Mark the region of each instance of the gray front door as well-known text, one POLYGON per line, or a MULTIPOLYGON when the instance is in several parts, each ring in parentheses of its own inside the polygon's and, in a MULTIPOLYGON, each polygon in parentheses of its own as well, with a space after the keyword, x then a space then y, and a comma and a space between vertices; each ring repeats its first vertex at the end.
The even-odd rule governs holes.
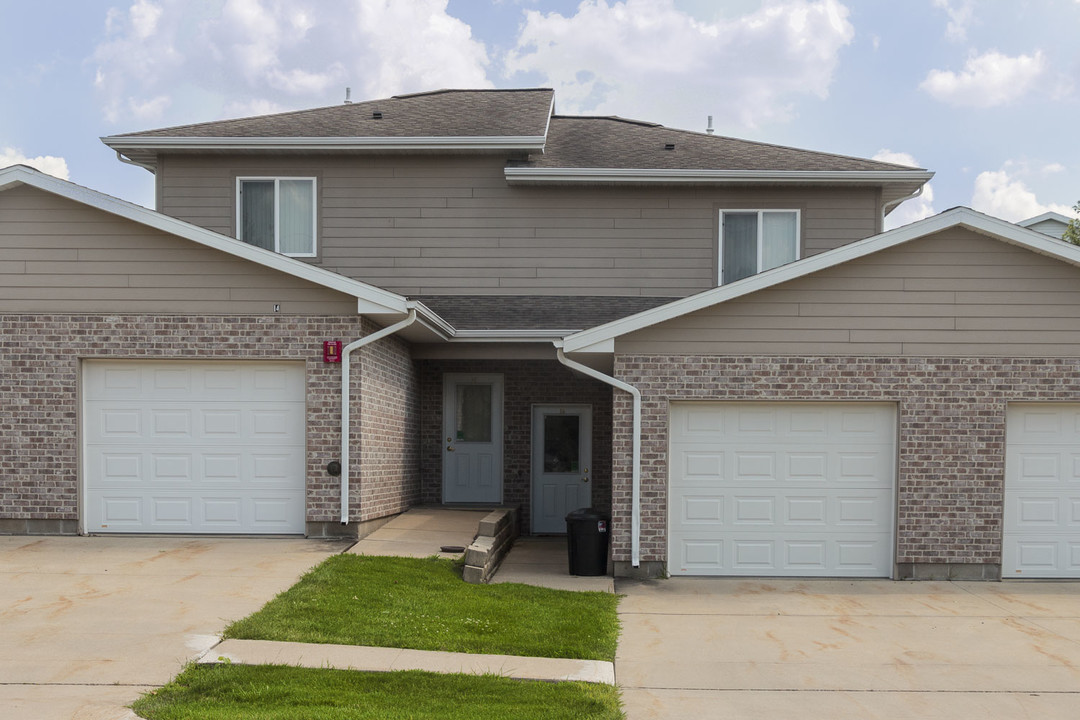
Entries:
POLYGON ((502 501, 503 474, 503 376, 498 374, 445 374, 444 379, 443 467, 443 502, 448 503, 498 503, 502 501))
POLYGON ((540 534, 566 532, 565 516, 569 511, 592 506, 591 482, 591 405, 538 405, 533 408, 532 508, 531 517, 531 531, 540 534))

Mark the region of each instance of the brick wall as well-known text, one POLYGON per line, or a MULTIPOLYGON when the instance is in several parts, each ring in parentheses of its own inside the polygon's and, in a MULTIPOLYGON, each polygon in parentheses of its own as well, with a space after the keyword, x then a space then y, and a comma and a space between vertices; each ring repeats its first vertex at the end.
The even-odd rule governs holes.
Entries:
POLYGON ((611 483, 611 424, 612 392, 609 386, 576 374, 554 360, 474 361, 420 360, 421 394, 422 451, 421 464, 423 501, 433 503, 441 502, 443 438, 443 373, 500 373, 504 375, 504 503, 522 506, 523 533, 528 533, 530 516, 532 405, 537 404, 592 404, 593 506, 606 512, 610 511, 611 483))
MULTIPOLYGON (((322 363, 322 341, 329 339, 351 340, 373 329, 357 317, 113 315, 0 315, 0 519, 71 520, 78 518, 78 393, 79 359, 298 360, 306 363, 307 393, 307 521, 332 522, 339 520, 339 479, 326 474, 326 463, 340 457, 340 365, 322 363)), ((361 448, 361 473, 392 455, 396 460, 376 472, 371 497, 354 485, 354 501, 371 505, 362 511, 367 520, 382 508, 399 508, 394 491, 415 499, 416 485, 415 450, 400 451, 405 435, 415 435, 416 416, 401 408, 416 407, 415 379, 408 376, 407 348, 394 339, 384 348, 378 340, 354 371, 354 411, 360 419, 353 432, 355 449, 363 432, 389 428, 390 450, 380 449, 369 436, 365 449, 361 448), (358 376, 387 359, 387 369, 368 388, 376 398, 365 404, 360 398, 358 376)))
MULTIPOLYGON (((420 500, 419 452, 419 377, 406 343, 398 338, 391 336, 374 342, 358 351, 362 371, 360 379, 359 436, 355 440, 360 446, 360 487, 353 486, 351 504, 360 508, 358 520, 365 521, 404 511, 420 500)), ((364 319, 364 335, 379 329, 369 320, 364 319)))
MULTIPOLYGON (((899 433, 897 563, 999 564, 1001 556, 1006 403, 1010 401, 1080 401, 1080 359, 882 358, 641 356, 616 356, 615 375, 639 388, 643 393, 642 506, 641 548, 643 561, 666 561, 668 401, 699 400, 887 401, 897 403, 899 433)), ((631 402, 616 392, 613 449, 614 475, 614 560, 630 560, 631 460, 631 402)))

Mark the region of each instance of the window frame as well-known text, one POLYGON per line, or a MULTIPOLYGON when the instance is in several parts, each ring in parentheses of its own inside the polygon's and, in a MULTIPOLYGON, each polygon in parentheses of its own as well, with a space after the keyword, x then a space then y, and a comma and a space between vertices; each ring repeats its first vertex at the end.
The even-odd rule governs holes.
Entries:
POLYGON ((801 208, 776 208, 725 208, 719 209, 718 221, 719 229, 717 263, 717 287, 727 284, 723 282, 724 272, 723 260, 724 256, 724 214, 748 214, 753 213, 757 215, 756 259, 756 271, 747 277, 752 277, 761 272, 763 248, 762 237, 764 229, 763 217, 764 213, 789 213, 795 215, 795 256, 791 263, 801 259, 801 208))
POLYGON ((274 181, 274 252, 288 257, 303 258, 318 258, 318 203, 317 178, 313 176, 236 176, 236 215, 235 220, 236 236, 238 240, 254 246, 258 246, 248 242, 242 237, 243 219, 243 207, 242 184, 249 181, 261 182, 274 181), (280 181, 310 181, 311 185, 312 215, 312 244, 310 252, 300 253, 288 253, 280 251, 280 195, 280 181))

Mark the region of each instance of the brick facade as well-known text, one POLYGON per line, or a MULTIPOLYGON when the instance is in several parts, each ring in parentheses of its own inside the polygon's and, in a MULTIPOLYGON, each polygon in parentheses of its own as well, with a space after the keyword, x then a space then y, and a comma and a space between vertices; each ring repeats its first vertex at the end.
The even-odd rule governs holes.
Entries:
MULTIPOLYGON (((667 563, 668 402, 695 400, 740 401, 869 401, 898 404, 898 516, 896 562, 902 565, 1001 565, 1006 404, 1011 401, 1080 401, 1080 359, 1010 359, 935 357, 765 357, 633 356, 616 356, 615 375, 642 391, 641 558, 644 563, 667 563)), ((631 463, 631 401, 624 393, 615 393, 613 522, 614 561, 630 561, 631 463)))
POLYGON ((420 360, 422 416, 422 500, 428 503, 440 503, 442 498, 443 410, 443 374, 448 373, 502 373, 504 378, 504 504, 521 504, 522 532, 529 533, 531 502, 531 456, 532 406, 536 404, 588 404, 592 405, 593 506, 605 512, 610 512, 611 484, 611 423, 612 393, 609 386, 574 373, 554 360, 469 360, 420 360))
MULTIPOLYGON (((322 362, 322 342, 329 339, 352 340, 375 327, 357 317, 116 315, 0 315, 0 376, 3 388, 0 423, 0 521, 75 521, 78 517, 79 378, 80 359, 291 360, 306 362, 307 522, 336 523, 340 517, 340 480, 327 474, 326 463, 340 457, 340 365, 322 362)), ((362 349, 353 373, 353 447, 360 466, 353 473, 352 511, 355 519, 367 519, 402 509, 418 497, 417 449, 411 439, 417 437, 417 383, 406 345, 391 337, 362 349), (370 373, 365 382, 360 381, 361 372, 370 373)))

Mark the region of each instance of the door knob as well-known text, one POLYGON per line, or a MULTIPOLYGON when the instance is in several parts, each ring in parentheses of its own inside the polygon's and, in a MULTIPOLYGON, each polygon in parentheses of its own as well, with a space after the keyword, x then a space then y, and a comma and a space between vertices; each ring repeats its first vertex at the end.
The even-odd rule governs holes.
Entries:
POLYGON ((588 483, 589 481, 589 480, 588 476, 586 476, 582 478, 582 480, 584 483, 588 483))

